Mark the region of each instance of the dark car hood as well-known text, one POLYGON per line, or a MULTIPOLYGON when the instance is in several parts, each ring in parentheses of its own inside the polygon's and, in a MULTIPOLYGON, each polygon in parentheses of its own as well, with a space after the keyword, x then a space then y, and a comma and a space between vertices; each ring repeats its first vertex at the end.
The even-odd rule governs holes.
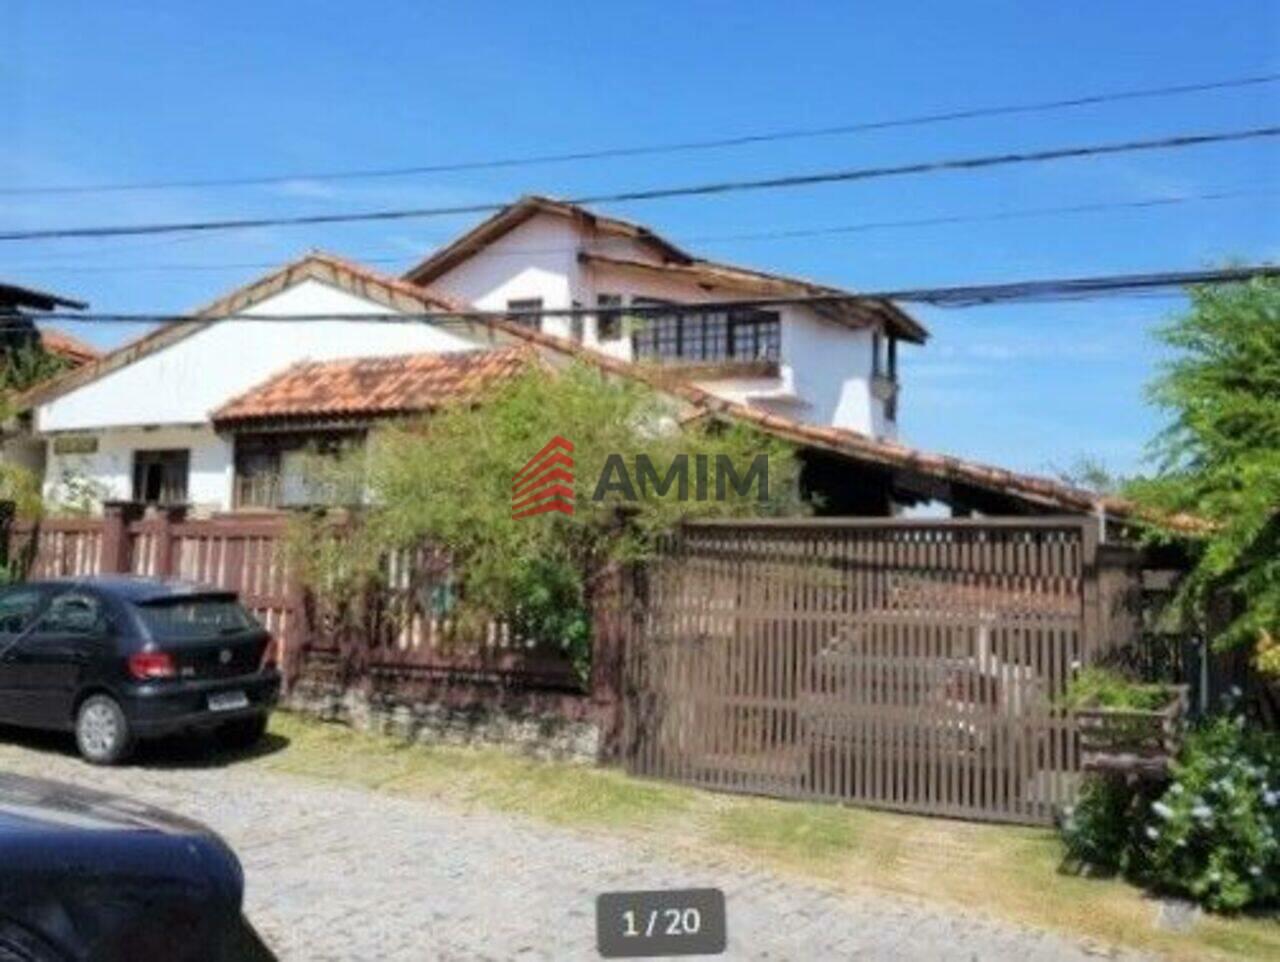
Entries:
POLYGON ((171 834, 213 836, 211 830, 199 823, 129 799, 103 792, 43 779, 0 773, 0 832, 51 831, 119 832, 132 830, 171 834))

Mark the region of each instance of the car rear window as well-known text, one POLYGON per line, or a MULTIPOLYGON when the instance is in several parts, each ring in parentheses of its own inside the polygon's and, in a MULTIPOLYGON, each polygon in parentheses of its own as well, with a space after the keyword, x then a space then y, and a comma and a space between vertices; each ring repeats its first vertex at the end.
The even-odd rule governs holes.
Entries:
POLYGON ((222 597, 191 598, 176 597, 155 600, 136 605, 151 634, 170 639, 207 638, 236 633, 257 627, 257 622, 235 599, 222 597))

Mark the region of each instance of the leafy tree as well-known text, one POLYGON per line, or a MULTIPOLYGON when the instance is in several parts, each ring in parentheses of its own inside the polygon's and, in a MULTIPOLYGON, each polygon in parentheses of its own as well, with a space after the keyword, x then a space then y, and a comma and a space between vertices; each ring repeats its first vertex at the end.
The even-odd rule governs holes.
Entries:
POLYGON ((1080 454, 1067 467, 1055 464, 1049 465, 1049 471, 1053 476, 1064 484, 1106 495, 1117 494, 1124 487, 1125 479, 1112 471, 1103 460, 1090 455, 1080 454))
POLYGON ((1247 283, 1196 288, 1190 292, 1191 308, 1160 331, 1160 338, 1176 352, 1149 389, 1152 400, 1170 414, 1172 420, 1151 445, 1159 471, 1157 477, 1132 481, 1127 492, 1144 505, 1167 517, 1187 513, 1208 522, 1199 540, 1196 566, 1181 591, 1182 610, 1203 624, 1210 599, 1224 589, 1242 600, 1238 612, 1215 641, 1221 647, 1258 643, 1263 637, 1280 635, 1280 280, 1256 279, 1247 283))
POLYGON ((390 550, 429 542, 447 549, 459 579, 460 617, 498 613, 510 618, 521 635, 562 643, 585 672, 590 648, 589 614, 592 577, 612 561, 639 559, 650 551, 656 536, 689 516, 743 516, 794 510, 798 505, 798 466, 790 446, 740 426, 678 425, 671 403, 641 383, 607 378, 593 368, 577 365, 557 374, 536 367, 470 405, 454 407, 375 434, 365 452, 326 463, 314 458, 308 483, 328 501, 366 501, 361 524, 338 531, 313 517, 295 539, 305 578, 333 592, 380 577, 380 560, 390 550), (572 441, 576 494, 574 514, 551 513, 520 519, 512 518, 513 475, 556 435, 572 441), (728 458, 742 480, 757 454, 768 459, 766 500, 727 485, 718 493, 714 471, 708 469, 707 500, 696 500, 697 461, 713 466, 720 455, 728 458), (669 468, 681 456, 687 459, 689 483, 683 499, 676 479, 663 491, 669 468), (656 474, 637 472, 637 457, 648 459, 656 474))
POLYGON ((7 418, 12 414, 14 396, 45 380, 57 375, 69 367, 69 362, 64 358, 46 351, 37 339, 14 344, 8 344, 0 347, 0 417, 7 418))

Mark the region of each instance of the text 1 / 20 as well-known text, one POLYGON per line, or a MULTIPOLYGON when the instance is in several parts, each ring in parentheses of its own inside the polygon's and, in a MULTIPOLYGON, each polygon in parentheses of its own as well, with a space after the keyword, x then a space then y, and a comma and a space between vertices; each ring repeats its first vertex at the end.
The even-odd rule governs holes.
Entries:
POLYGON ((701 930, 701 913, 695 908, 678 909, 671 908, 662 910, 653 910, 642 916, 633 909, 623 912, 624 929, 622 934, 627 937, 644 937, 649 938, 658 933, 670 936, 685 936, 698 934, 701 930))

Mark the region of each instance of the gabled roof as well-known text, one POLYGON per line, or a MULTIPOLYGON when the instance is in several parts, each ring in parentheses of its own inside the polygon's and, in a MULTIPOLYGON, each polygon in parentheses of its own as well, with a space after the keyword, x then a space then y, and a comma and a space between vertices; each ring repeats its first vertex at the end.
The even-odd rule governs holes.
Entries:
POLYGON ((62 358, 77 366, 95 361, 102 356, 102 352, 91 345, 63 331, 54 328, 42 327, 40 331, 41 342, 46 352, 62 358))
POLYGON ((637 240, 650 246, 658 255, 678 260, 690 260, 690 255, 644 226, 624 220, 595 214, 580 206, 538 195, 527 195, 502 209, 449 243, 435 251, 405 274, 403 278, 416 284, 427 285, 499 238, 539 214, 551 214, 577 221, 602 234, 637 240))
POLYGON ((10 283, 0 282, 0 310, 25 307, 41 311, 51 311, 58 307, 64 307, 77 310, 84 310, 88 305, 83 302, 40 290, 10 283))
MULTIPOLYGON (((643 224, 595 214, 578 205, 539 196, 525 196, 436 251, 404 274, 406 280, 419 284, 428 284, 538 214, 562 216, 588 225, 598 233, 635 239, 649 247, 660 260, 657 264, 584 252, 580 256, 585 262, 630 269, 676 273, 704 286, 758 293, 765 291, 779 296, 826 294, 857 296, 851 292, 801 279, 722 263, 695 257, 668 241, 643 224)), ((922 343, 928 338, 928 330, 891 302, 873 299, 814 306, 813 310, 830 319, 856 328, 882 322, 886 329, 905 340, 922 343)))
POLYGON ((462 305, 427 288, 409 284, 327 253, 312 251, 272 272, 222 296, 195 312, 192 319, 164 325, 88 363, 35 386, 15 399, 20 410, 28 409, 91 383, 112 372, 196 334, 221 318, 241 313, 303 280, 314 279, 395 310, 420 313, 425 310, 457 311, 462 305))
POLYGON ((224 404, 210 418, 218 428, 249 427, 257 424, 322 419, 370 419, 425 412, 475 397, 494 384, 512 378, 536 361, 537 354, 528 346, 500 349, 418 354, 297 363, 224 404))

